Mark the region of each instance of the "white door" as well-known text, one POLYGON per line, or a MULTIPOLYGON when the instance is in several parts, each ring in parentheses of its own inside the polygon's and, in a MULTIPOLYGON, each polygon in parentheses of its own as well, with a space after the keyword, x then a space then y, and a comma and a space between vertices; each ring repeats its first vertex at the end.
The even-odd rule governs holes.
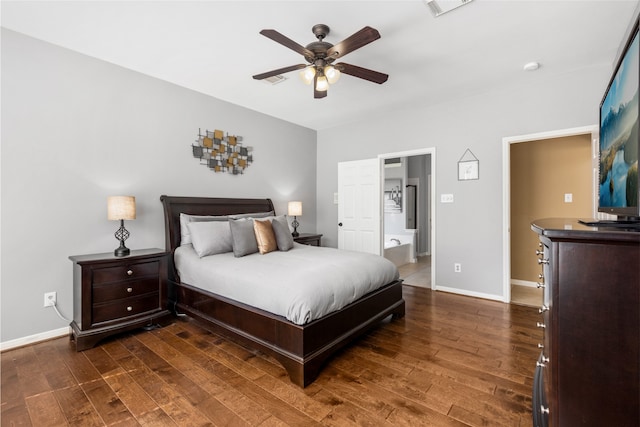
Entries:
POLYGON ((339 163, 338 168, 338 248, 381 255, 381 182, 380 159, 372 159, 339 163))

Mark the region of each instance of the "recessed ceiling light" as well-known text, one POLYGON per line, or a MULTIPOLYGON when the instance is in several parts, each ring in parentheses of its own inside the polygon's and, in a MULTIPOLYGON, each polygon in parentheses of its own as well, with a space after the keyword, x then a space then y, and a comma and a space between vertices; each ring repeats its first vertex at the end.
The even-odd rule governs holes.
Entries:
POLYGON ((540 68, 540 64, 537 62, 528 62, 530 63, 526 63, 523 68, 526 71, 534 71, 540 68))

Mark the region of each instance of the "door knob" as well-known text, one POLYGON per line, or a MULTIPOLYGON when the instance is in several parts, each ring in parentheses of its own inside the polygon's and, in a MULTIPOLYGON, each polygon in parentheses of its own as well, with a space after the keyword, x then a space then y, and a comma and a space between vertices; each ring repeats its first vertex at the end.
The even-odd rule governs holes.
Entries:
POLYGON ((340 227, 344 226, 343 225, 341 221, 338 225, 340 227))

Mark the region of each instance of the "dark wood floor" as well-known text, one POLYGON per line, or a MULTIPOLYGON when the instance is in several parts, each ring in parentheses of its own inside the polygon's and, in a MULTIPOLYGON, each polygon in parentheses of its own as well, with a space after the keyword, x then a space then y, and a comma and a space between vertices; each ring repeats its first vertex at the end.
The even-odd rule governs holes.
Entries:
POLYGON ((530 426, 532 376, 538 351, 535 347, 542 334, 533 326, 539 318, 536 309, 405 286, 406 318, 385 323, 334 357, 313 384, 304 389, 292 385, 282 367, 274 360, 205 331, 194 321, 182 318, 162 329, 123 335, 78 354, 66 337, 2 352, 1 425, 65 425, 162 425, 216 425, 307 426, 311 425, 416 426, 530 426))

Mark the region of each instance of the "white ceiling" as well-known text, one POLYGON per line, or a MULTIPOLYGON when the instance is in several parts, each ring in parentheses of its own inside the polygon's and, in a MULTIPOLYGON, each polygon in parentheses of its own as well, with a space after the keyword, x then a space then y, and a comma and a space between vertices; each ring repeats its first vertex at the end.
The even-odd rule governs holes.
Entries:
MULTIPOLYGON (((476 0, 435 19, 424 0, 357 1, 210 1, 1 1, 2 26, 199 92, 313 129, 323 129, 362 119, 373 113, 441 103, 492 90, 504 84, 521 84, 595 65, 612 64, 637 5, 637 0, 562 1, 556 0, 476 0), (335 44, 367 25, 375 28, 382 34, 380 39, 345 56, 345 62, 389 74, 389 81, 380 85, 346 75, 330 88, 325 99, 314 99, 312 87, 303 85, 295 72, 286 74, 287 80, 274 86, 252 79, 252 75, 304 62, 300 55, 259 34, 265 28, 275 29, 303 46, 315 40, 310 27, 319 23, 330 25, 331 32, 325 41, 335 44), (523 64, 538 60, 543 66, 536 72, 523 72, 523 64)), ((444 10, 462 0, 438 0, 444 10)))

